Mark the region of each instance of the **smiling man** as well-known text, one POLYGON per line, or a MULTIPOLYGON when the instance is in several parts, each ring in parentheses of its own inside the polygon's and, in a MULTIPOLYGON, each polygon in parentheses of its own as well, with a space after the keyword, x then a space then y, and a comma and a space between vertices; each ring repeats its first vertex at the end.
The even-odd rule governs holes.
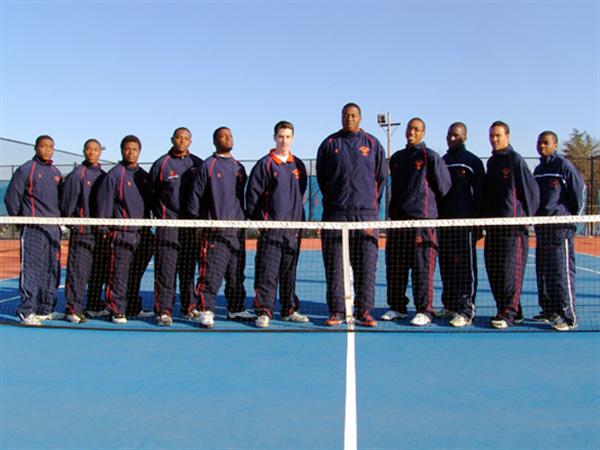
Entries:
MULTIPOLYGON (((492 155, 487 162, 487 171, 484 181, 483 203, 487 217, 526 217, 535 215, 539 204, 539 188, 524 159, 510 146, 510 130, 507 124, 498 120, 489 127, 489 139, 492 149, 492 155)), ((494 226, 487 228, 484 251, 485 264, 491 289, 497 306, 497 315, 491 319, 490 325, 494 328, 504 329, 516 323, 521 323, 523 319, 520 297, 526 264, 528 245, 528 227, 519 226, 494 226)))
MULTIPOLYGON (((396 152, 390 160, 390 171, 392 182, 389 216, 392 220, 434 219, 438 217, 438 202, 451 188, 451 178, 445 163, 440 156, 423 142, 425 135, 425 122, 419 118, 413 118, 408 122, 405 133, 407 144, 404 149, 396 152)), ((387 294, 389 309, 381 318, 388 321, 407 317, 408 298, 406 296, 409 270, 412 272, 413 301, 417 312, 410 322, 417 327, 431 323, 434 314, 433 303, 433 279, 438 248, 435 228, 403 228, 389 230, 386 242, 386 275, 388 287, 387 294)))
MULTIPOLYGON (((347 103, 341 111, 342 129, 329 136, 323 141, 318 150, 316 165, 318 183, 323 197, 323 221, 342 222, 352 222, 375 221, 379 219, 379 204, 387 176, 387 167, 384 151, 379 141, 373 136, 360 128, 362 116, 360 107, 354 103, 347 103)), ((375 278, 378 253, 378 230, 365 230, 351 230, 350 237, 350 263, 353 269, 355 297, 354 313, 357 324, 374 328, 378 324, 371 315, 370 310, 374 305, 375 278)), ((322 230, 323 256, 327 286, 327 301, 330 317, 324 322, 328 327, 341 324, 345 317, 341 232, 333 230, 322 230)))

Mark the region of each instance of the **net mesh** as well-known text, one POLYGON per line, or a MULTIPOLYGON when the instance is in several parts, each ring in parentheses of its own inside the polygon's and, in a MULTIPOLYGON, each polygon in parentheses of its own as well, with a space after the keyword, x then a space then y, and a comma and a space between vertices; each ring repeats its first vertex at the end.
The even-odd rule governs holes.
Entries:
POLYGON ((600 224, 600 216, 399 221, 348 223, 319 222, 289 223, 284 222, 84 219, 3 217, 0 221, 0 321, 5 324, 19 324, 25 298, 33 303, 33 313, 43 315, 55 312, 42 324, 53 327, 101 328, 109 330, 196 331, 209 329, 219 331, 348 331, 489 332, 492 320, 505 319, 508 331, 551 331, 553 319, 560 315, 571 328, 582 331, 600 331, 600 238, 596 232, 600 224), (87 312, 89 321, 75 325, 65 320, 64 313, 87 312), (214 311, 214 324, 206 328, 194 312, 214 311), (268 328, 257 327, 255 320, 245 316, 244 312, 269 316, 268 328), (114 324, 104 309, 127 316, 127 323, 114 324), (155 314, 168 313, 174 322, 167 327, 159 325, 155 314), (427 319, 424 324, 414 320, 419 313, 427 319), (337 312, 339 324, 327 322, 337 312))

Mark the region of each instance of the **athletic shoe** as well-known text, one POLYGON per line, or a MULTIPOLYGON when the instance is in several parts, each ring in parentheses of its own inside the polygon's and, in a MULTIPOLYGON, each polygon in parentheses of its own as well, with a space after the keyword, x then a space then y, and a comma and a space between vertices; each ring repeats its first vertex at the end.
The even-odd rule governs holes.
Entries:
POLYGON ((19 315, 21 320, 21 324, 28 326, 39 326, 42 324, 41 322, 35 314, 30 314, 26 317, 20 314, 19 315))
POLYGON ((112 322, 116 324, 126 324, 127 322, 127 318, 122 314, 117 314, 112 316, 112 322))
POLYGON ((88 317, 93 318, 102 318, 107 317, 111 315, 110 311, 106 309, 102 309, 104 310, 97 311, 91 310, 87 310, 85 313, 88 317))
POLYGON ((381 320, 386 321, 395 321, 395 320, 407 318, 408 314, 406 312, 402 312, 391 309, 388 310, 388 311, 383 314, 380 318, 381 320))
POLYGON ((417 313, 414 318, 410 321, 411 324, 417 326, 423 326, 427 325, 431 323, 431 318, 427 315, 423 313, 417 313))
POLYGON ((253 313, 247 310, 242 310, 244 311, 234 312, 228 312, 228 320, 249 321, 256 319, 256 315, 253 313))
POLYGON ((455 314, 455 312, 450 310, 451 309, 443 308, 434 313, 436 317, 441 318, 450 318, 454 316, 455 314))
POLYGON ((261 328, 268 328, 269 326, 270 319, 268 315, 264 314, 259 316, 255 319, 255 323, 256 327, 261 328))
POLYGON ((213 328, 214 326, 214 312, 212 311, 202 311, 200 315, 200 325, 206 328, 213 328))
POLYGON ((553 321, 551 326, 557 331, 569 331, 569 330, 577 328, 578 324, 576 323, 572 324, 572 325, 567 322, 563 317, 559 316, 557 316, 553 321))
POLYGON ((70 322, 76 324, 83 323, 87 322, 87 319, 83 313, 73 313, 75 314, 70 314, 66 315, 66 319, 70 322))
POLYGON ((345 319, 343 314, 341 313, 334 313, 329 316, 329 318, 325 320, 324 324, 327 326, 335 326, 339 325, 344 322, 345 319))
POLYGON ((53 320, 61 320, 65 318, 65 314, 56 312, 50 312, 52 313, 44 314, 39 314, 41 315, 36 314, 37 319, 40 321, 53 320))
POLYGON ((282 316, 280 320, 287 321, 301 323, 307 323, 310 321, 308 316, 301 314, 296 311, 295 311, 291 314, 286 316, 282 316))
POLYGON ((520 325, 524 323, 524 317, 522 312, 520 311, 519 311, 513 322, 514 325, 520 325))
POLYGON ((536 322, 544 323, 548 323, 552 322, 555 318, 552 314, 541 311, 540 313, 532 317, 532 320, 536 322))
POLYGON ((472 321, 461 314, 455 314, 453 318, 449 321, 449 325, 453 326, 454 327, 461 327, 470 326, 472 323, 472 321))
POLYGON ((362 316, 356 317, 356 323, 361 326, 368 327, 377 327, 378 323, 377 322, 368 311, 367 311, 362 314, 362 316))
POLYGON ((187 318, 188 320, 195 321, 199 321, 201 316, 201 312, 198 309, 194 308, 189 312, 185 314, 184 314, 187 318))
POLYGON ((497 317, 492 318, 490 322, 490 326, 493 328, 498 329, 505 329, 509 327, 509 323, 508 322, 505 318, 500 316, 495 316, 497 317))
POLYGON ((136 315, 132 316, 132 318, 141 319, 154 317, 155 315, 156 314, 152 311, 150 311, 140 310, 136 315))
POLYGON ((172 316, 166 313, 164 313, 157 317, 157 325, 160 326, 171 326, 173 322, 172 316))

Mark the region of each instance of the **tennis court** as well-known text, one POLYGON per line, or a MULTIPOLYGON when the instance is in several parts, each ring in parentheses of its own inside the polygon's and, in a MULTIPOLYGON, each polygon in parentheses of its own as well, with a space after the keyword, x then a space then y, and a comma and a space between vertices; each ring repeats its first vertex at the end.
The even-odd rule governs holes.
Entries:
MULTIPOLYGON (((530 449, 595 449, 600 447, 600 334, 592 332, 538 332, 549 328, 529 320, 511 331, 539 331, 535 333, 509 333, 488 329, 489 318, 495 311, 486 278, 481 275, 478 293, 478 319, 468 332, 455 332, 444 320, 423 328, 408 326, 408 319, 397 323, 381 323, 375 332, 346 333, 346 325, 331 330, 322 324, 327 315, 321 252, 305 250, 300 257, 297 292, 312 320, 310 324, 292 324, 275 319, 267 332, 258 332, 252 323, 227 322, 224 297, 220 296, 215 330, 201 330, 197 324, 180 318, 168 329, 156 326, 152 319, 130 320, 125 329, 102 319, 76 326, 61 320, 44 322, 48 327, 1 326, 1 448, 120 449, 251 449, 350 448, 373 449, 530 449)), ((600 261, 597 255, 579 253, 577 260, 577 297, 581 331, 597 329, 600 317, 600 261)), ((6 325, 17 324, 14 312, 18 303, 18 278, 8 276, 0 282, 0 320, 6 325)), ((538 312, 534 260, 529 258, 522 298, 526 318, 538 312)), ((375 315, 385 312, 385 264, 378 264, 375 315)), ((153 266, 152 261, 141 285, 145 308, 153 308, 153 266)), ((246 289, 252 293, 254 250, 248 250, 246 289)), ((64 288, 59 289, 58 312, 64 309, 64 288)), ((479 254, 479 272, 484 275, 483 256, 479 254)), ((436 273, 436 300, 442 286, 436 273)))

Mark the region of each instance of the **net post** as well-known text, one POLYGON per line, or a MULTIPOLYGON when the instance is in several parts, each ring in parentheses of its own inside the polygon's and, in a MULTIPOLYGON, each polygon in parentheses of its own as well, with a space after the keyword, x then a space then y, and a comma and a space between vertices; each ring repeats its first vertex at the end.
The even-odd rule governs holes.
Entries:
POLYGON ((344 298, 346 314, 346 323, 353 326, 353 294, 351 277, 352 277, 350 261, 349 236, 349 228, 344 224, 341 229, 342 237, 342 258, 343 270, 344 292, 344 298))

